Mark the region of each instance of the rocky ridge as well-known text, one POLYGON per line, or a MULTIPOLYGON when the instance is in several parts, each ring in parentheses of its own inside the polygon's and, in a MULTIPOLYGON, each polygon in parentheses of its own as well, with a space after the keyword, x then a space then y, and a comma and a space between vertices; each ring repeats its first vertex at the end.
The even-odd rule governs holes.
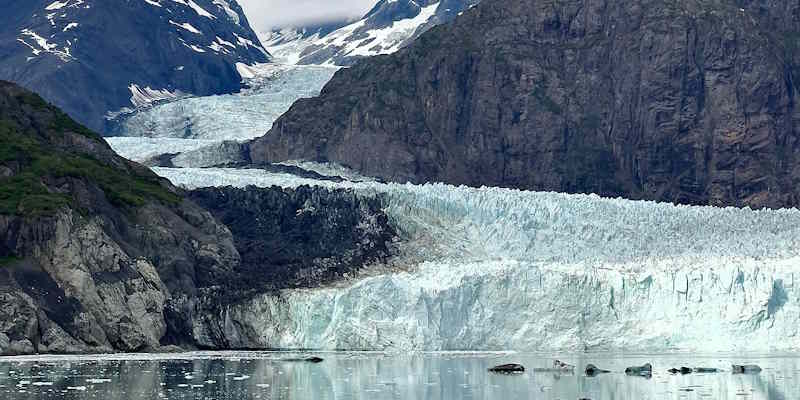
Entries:
POLYGON ((326 64, 342 66, 349 66, 361 59, 374 55, 392 53, 410 44, 423 33, 437 25, 450 22, 459 14, 478 3, 480 0, 381 0, 359 20, 345 24, 340 22, 332 25, 299 30, 293 29, 275 32, 264 38, 264 43, 272 53, 288 62, 301 65, 326 64), (338 29, 330 29, 333 25, 338 29))
POLYGON ((599 0, 562 0, 555 2, 505 0, 481 3, 449 24, 433 28, 411 45, 391 55, 374 57, 338 72, 317 98, 300 100, 274 124, 269 134, 251 143, 251 158, 257 163, 299 159, 343 164, 368 175, 401 182, 441 181, 456 184, 497 186, 546 191, 591 192, 606 196, 722 206, 789 207, 800 205, 800 142, 798 138, 797 76, 800 64, 800 6, 792 1, 641 0, 618 2, 599 0))

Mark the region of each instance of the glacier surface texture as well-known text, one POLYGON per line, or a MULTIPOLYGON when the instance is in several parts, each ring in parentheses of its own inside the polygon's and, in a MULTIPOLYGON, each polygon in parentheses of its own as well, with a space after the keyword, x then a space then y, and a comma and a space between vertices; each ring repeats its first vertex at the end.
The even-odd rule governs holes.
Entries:
POLYGON ((246 83, 250 87, 239 93, 227 95, 183 98, 141 109, 129 115, 120 116, 114 131, 116 136, 107 138, 112 148, 124 157, 138 161, 144 161, 151 157, 162 154, 194 151, 213 144, 228 140, 242 141, 252 139, 266 133, 277 118, 287 110, 297 99, 316 96, 339 68, 334 67, 312 66, 287 66, 275 64, 264 64, 248 68, 246 83))
POLYGON ((794 280, 800 278, 800 210, 755 211, 729 208, 695 207, 601 198, 594 196, 530 192, 505 189, 456 187, 439 184, 420 185, 365 182, 322 182, 256 170, 155 168, 156 172, 185 187, 245 185, 294 187, 305 184, 352 189, 365 196, 381 195, 388 215, 402 237, 401 251, 388 269, 378 266, 353 279, 328 288, 286 290, 277 295, 263 295, 223 311, 235 345, 280 348, 360 350, 514 350, 523 351, 612 350, 642 351, 655 350, 747 351, 796 350, 800 347, 800 294, 794 280))

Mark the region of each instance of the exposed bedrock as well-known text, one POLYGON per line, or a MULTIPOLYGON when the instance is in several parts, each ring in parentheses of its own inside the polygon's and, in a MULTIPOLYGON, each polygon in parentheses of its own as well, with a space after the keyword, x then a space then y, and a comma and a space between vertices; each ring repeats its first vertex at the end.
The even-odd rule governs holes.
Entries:
POLYGON ((482 2, 451 23, 433 28, 408 47, 392 55, 373 57, 337 73, 316 98, 299 100, 273 126, 270 132, 250 145, 254 162, 291 160, 330 161, 356 169, 363 174, 400 182, 441 182, 617 196, 691 204, 769 207, 800 205, 799 109, 796 104, 800 52, 797 2, 784 0, 751 1, 579 0, 550 1, 500 0, 482 2))

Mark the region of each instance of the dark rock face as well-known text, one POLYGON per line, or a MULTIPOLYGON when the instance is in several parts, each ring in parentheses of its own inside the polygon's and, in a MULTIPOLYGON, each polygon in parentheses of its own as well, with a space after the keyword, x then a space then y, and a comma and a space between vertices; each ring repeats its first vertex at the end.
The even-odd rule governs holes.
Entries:
POLYGON ((503 365, 499 365, 488 369, 490 372, 506 374, 516 374, 525 373, 525 367, 519 364, 505 364, 503 365))
POLYGON ((189 196, 194 202, 209 210, 223 223, 230 228, 234 236, 234 242, 242 257, 241 265, 237 269, 242 287, 249 288, 256 286, 258 290, 317 286, 334 280, 345 274, 355 272, 359 267, 385 260, 392 254, 391 244, 396 234, 382 210, 382 199, 358 197, 353 191, 333 190, 303 186, 294 189, 251 187, 244 189, 228 188, 208 188, 191 191, 189 196), (262 283, 266 287, 257 287, 256 282, 262 283))
POLYGON ((590 377, 595 376, 601 374, 610 373, 610 371, 608 370, 602 369, 592 364, 588 364, 585 368, 585 374, 590 377))
POLYGON ((366 174, 397 181, 440 181, 478 186, 485 185, 568 192, 594 192, 602 195, 683 203, 762 207, 796 206, 800 204, 800 167, 796 97, 800 55, 800 4, 784 0, 691 1, 637 0, 633 1, 575 0, 556 1, 502 0, 481 3, 449 25, 436 27, 396 54, 371 58, 337 73, 318 98, 301 100, 276 122, 268 135, 253 142, 251 156, 255 162, 301 159, 338 162, 366 174))
POLYGON ((380 207, 380 199, 359 199, 353 193, 304 188, 285 192, 279 189, 207 190, 187 195, 143 167, 117 156, 100 136, 79 125, 39 97, 15 85, 0 81, 0 165, 6 173, 0 176, 0 355, 15 354, 162 350, 164 346, 228 348, 231 341, 224 313, 218 312, 224 305, 247 300, 249 296, 280 288, 324 283, 387 256, 395 235, 380 207), (214 205, 212 209, 231 229, 188 197, 214 205))
POLYGON ((147 104, 142 99, 132 101, 135 92, 141 92, 152 99, 178 93, 204 95, 234 92, 239 89, 241 79, 235 66, 237 62, 248 64, 267 61, 268 57, 235 0, 149 1, 97 0, 34 0, 28 1, 0 0, 0 79, 10 80, 37 92, 80 122, 97 131, 105 131, 107 113, 130 107, 147 104))
POLYGON ((192 314, 180 313, 179 318, 184 318, 182 332, 192 332, 186 344, 213 349, 251 349, 264 347, 263 332, 253 331, 236 320, 234 308, 265 293, 280 297, 279 289, 303 287, 316 287, 344 278, 365 266, 380 263, 394 253, 395 232, 388 224, 388 218, 381 210, 381 199, 362 199, 347 191, 329 191, 323 188, 300 187, 294 190, 249 187, 245 189, 225 188, 198 189, 190 193, 190 198, 211 210, 216 217, 232 230, 236 247, 242 255, 241 263, 231 272, 214 280, 197 306, 198 312, 192 314))

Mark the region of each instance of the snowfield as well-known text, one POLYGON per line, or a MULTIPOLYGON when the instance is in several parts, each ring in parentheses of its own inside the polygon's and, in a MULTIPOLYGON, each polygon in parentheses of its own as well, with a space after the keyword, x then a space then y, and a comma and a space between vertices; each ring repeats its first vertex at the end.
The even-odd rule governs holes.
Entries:
POLYGON ((293 187, 306 184, 353 189, 366 196, 381 195, 386 211, 403 239, 401 255, 392 261, 393 271, 375 272, 326 289, 286 290, 279 296, 265 295, 228 309, 226 317, 247 338, 269 348, 364 350, 506 350, 529 351, 595 350, 657 351, 672 350, 741 351, 800 350, 800 292, 795 285, 795 274, 800 280, 800 210, 755 211, 729 208, 695 207, 601 198, 594 196, 530 192, 505 189, 456 187, 440 184, 419 185, 364 182, 323 182, 254 170, 155 168, 156 172, 185 187, 244 185, 293 187))

